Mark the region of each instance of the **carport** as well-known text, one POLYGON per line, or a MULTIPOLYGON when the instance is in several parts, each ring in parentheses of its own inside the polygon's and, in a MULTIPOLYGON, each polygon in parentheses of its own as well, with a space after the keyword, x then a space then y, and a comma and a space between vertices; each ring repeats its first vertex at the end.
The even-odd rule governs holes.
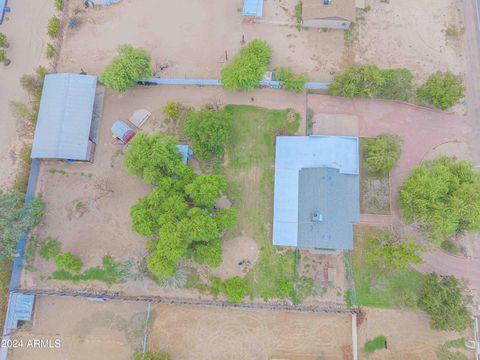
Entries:
POLYGON ((41 99, 31 156, 33 158, 65 159, 70 160, 91 161, 93 157, 99 114, 94 110, 95 104, 97 76, 67 74, 52 74, 46 75, 41 99), (96 120, 92 121, 95 116, 96 120))

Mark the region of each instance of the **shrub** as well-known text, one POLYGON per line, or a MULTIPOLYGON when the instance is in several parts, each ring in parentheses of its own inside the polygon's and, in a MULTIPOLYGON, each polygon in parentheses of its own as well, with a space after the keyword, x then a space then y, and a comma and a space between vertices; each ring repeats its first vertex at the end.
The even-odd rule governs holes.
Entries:
POLYGON ((255 39, 242 48, 239 53, 228 66, 223 69, 221 75, 221 79, 222 83, 226 89, 234 91, 237 90, 252 90, 258 86, 265 73, 267 70, 267 66, 271 58, 271 50, 267 43, 263 40, 255 39))
POLYGON ((7 37, 4 33, 0 32, 0 48, 8 48, 9 46, 9 45, 7 37))
POLYGON ((49 59, 53 58, 53 57, 55 53, 55 48, 53 44, 49 43, 47 45, 47 50, 46 54, 49 59))
POLYGON ((171 118, 172 120, 176 121, 179 119, 180 113, 182 107, 182 103, 179 102, 169 101, 163 109, 163 113, 167 116, 171 118))
POLYGON ((59 270, 63 270, 67 272, 76 273, 80 272, 80 270, 82 266, 82 261, 71 253, 69 252, 64 252, 66 253, 59 254, 55 256, 55 263, 57 267, 59 270))
POLYGON ((462 231, 480 231, 480 175, 474 169, 472 164, 466 161, 455 161, 447 157, 441 157, 433 161, 428 161, 415 168, 399 190, 399 206, 404 219, 409 223, 418 222, 431 239, 440 243, 446 237, 454 235, 462 231))
POLYGON ((367 251, 367 264, 386 270, 391 269, 404 270, 411 264, 417 264, 422 263, 422 259, 419 253, 423 250, 423 247, 417 244, 414 237, 406 237, 405 239, 401 240, 389 233, 385 233, 378 236, 372 236, 367 239, 368 246, 367 251))
POLYGON ((222 285, 222 292, 224 293, 228 300, 234 303, 240 303, 243 299, 248 293, 248 287, 246 283, 242 278, 236 276, 225 281, 222 285))
POLYGON ((204 159, 208 159, 214 157, 223 157, 225 145, 231 136, 232 122, 232 117, 230 113, 225 111, 216 111, 210 108, 206 108, 198 112, 190 112, 186 115, 184 132, 192 141, 192 146, 195 154, 204 159))
POLYGON ((10 110, 15 119, 20 120, 26 120, 33 124, 36 124, 37 118, 37 110, 26 104, 22 102, 16 101, 9 101, 9 104, 10 110))
POLYGON ((352 65, 345 71, 334 78, 333 82, 329 86, 328 91, 329 95, 351 97, 379 98, 403 100, 408 100, 411 95, 412 89, 412 76, 409 70, 403 68, 383 70, 374 65, 370 65, 356 66, 352 65))
POLYGON ((133 360, 172 360, 171 356, 167 353, 161 353, 146 351, 148 352, 142 353, 138 352, 134 355, 133 360))
POLYGON ((49 36, 53 39, 55 39, 58 35, 60 27, 60 21, 58 17, 54 16, 48 22, 47 32, 49 36))
POLYGON ((295 6, 294 11, 294 15, 297 26, 301 25, 302 23, 303 4, 302 1, 298 1, 298 2, 295 6))
POLYGON ((61 244, 57 239, 50 237, 48 237, 43 243, 40 248, 39 251, 39 256, 48 261, 55 258, 55 257, 61 253, 61 244))
POLYGON ((388 174, 393 169, 400 157, 402 144, 402 140, 398 135, 390 134, 382 134, 366 143, 365 150, 365 166, 371 173, 380 177, 388 174))
POLYGON ((293 75, 284 80, 282 85, 284 89, 299 93, 304 91, 305 87, 305 83, 309 80, 305 74, 301 74, 299 75, 293 75))
POLYGON ((441 244, 441 248, 446 251, 453 254, 458 254, 460 251, 460 249, 458 245, 454 242, 450 240, 444 240, 441 244))
POLYGON ((435 107, 444 110, 452 106, 460 100, 464 95, 464 91, 463 82, 461 77, 450 72, 437 72, 431 75, 430 75, 425 84, 417 90, 418 99, 435 107))
POLYGON ((134 48, 130 45, 121 45, 118 49, 119 54, 107 67, 100 77, 101 82, 104 83, 107 88, 121 92, 125 91, 132 86, 136 85, 137 81, 153 76, 153 70, 151 66, 151 57, 144 49, 138 48, 134 48))
POLYGON ((59 11, 63 11, 64 7, 64 1, 62 0, 55 0, 55 8, 59 11))
POLYGON ((436 330, 451 330, 461 332, 470 326, 471 322, 470 314, 467 307, 471 302, 471 297, 464 295, 465 287, 459 280, 452 276, 440 276, 436 274, 427 274, 421 289, 421 294, 419 298, 419 307, 431 315, 431 326, 436 330))
POLYGON ((221 284, 221 279, 217 277, 212 277, 210 280, 211 283, 210 292, 215 298, 219 295, 221 291, 221 287, 222 283, 221 284))
POLYGON ((371 340, 369 340, 365 343, 364 347, 364 351, 367 353, 371 353, 379 349, 381 349, 385 348, 386 337, 382 335, 380 335, 371 340))

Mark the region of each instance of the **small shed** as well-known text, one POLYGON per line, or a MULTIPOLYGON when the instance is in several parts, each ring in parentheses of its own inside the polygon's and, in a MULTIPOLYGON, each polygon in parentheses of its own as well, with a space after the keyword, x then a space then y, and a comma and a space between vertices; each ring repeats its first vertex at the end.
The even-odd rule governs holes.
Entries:
POLYGON ((182 161, 184 164, 188 164, 188 160, 193 156, 193 151, 190 147, 190 146, 184 144, 180 144, 178 145, 177 146, 177 151, 182 154, 182 161))
POLYGON ((356 17, 356 9, 355 0, 302 0, 302 25, 305 27, 321 28, 346 29, 350 28, 352 22, 354 22, 356 17))
POLYGON ((44 158, 88 161, 92 159, 95 145, 91 134, 96 90, 97 77, 86 75, 63 73, 65 74, 46 74, 44 83, 31 154, 32 158, 44 158))
POLYGON ((251 17, 262 17, 263 15, 263 0, 244 0, 243 13, 244 16, 251 17))
POLYGON ((139 109, 134 112, 134 114, 129 118, 129 122, 133 124, 136 128, 141 128, 149 118, 151 114, 148 110, 144 109, 139 109))
POLYGON ((120 120, 115 122, 112 126, 111 130, 113 135, 118 139, 120 139, 123 143, 127 144, 136 134, 126 123, 120 120))

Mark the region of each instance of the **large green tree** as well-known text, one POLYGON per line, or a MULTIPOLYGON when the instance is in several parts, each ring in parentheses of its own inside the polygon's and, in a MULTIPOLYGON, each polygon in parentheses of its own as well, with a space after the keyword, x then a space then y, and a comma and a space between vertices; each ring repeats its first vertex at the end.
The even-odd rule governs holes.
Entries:
POLYGON ((241 48, 239 53, 228 66, 223 69, 221 75, 221 81, 225 88, 229 90, 252 90, 257 87, 267 70, 267 66, 271 58, 272 52, 265 40, 255 39, 242 48, 241 48))
POLYGON ((176 142, 173 137, 163 135, 159 133, 152 135, 145 133, 139 133, 131 140, 128 151, 124 159, 124 164, 129 172, 133 175, 141 177, 149 184, 156 184, 164 177, 170 177, 184 172, 186 166, 180 161, 182 157, 177 150, 176 142))
POLYGON ((185 125, 184 132, 192 141, 192 146, 195 154, 204 159, 208 159, 212 157, 223 157, 225 145, 231 135, 232 123, 232 117, 230 113, 226 111, 216 111, 210 108, 205 108, 198 112, 193 112, 188 113, 185 119, 185 125))
POLYGON ((419 306, 428 313, 430 314, 432 320, 431 324, 434 329, 439 330, 444 330, 463 331, 471 325, 471 318, 467 306, 471 301, 471 298, 464 293, 465 287, 458 279, 452 276, 441 276, 432 273, 427 275, 421 289, 421 293, 419 299, 419 306))
POLYGON ((368 141, 365 147, 365 166, 370 172, 378 176, 383 176, 387 174, 392 170, 399 159, 401 152, 402 140, 398 135, 390 134, 382 134, 368 141))
POLYGON ((195 205, 201 207, 205 207, 212 208, 215 204, 219 197, 222 191, 225 191, 227 184, 225 179, 223 176, 215 175, 206 175, 202 176, 196 177, 194 181, 186 186, 185 190, 186 194, 190 197, 195 205))
POLYGON ((480 175, 474 169, 471 163, 464 161, 456 161, 447 157, 441 157, 433 161, 427 161, 413 170, 411 174, 401 187, 399 191, 399 204, 402 215, 408 223, 418 222, 433 240, 440 242, 447 236, 451 236, 463 231, 480 231, 480 175))
POLYGON ((464 95, 464 89, 463 82, 461 77, 450 72, 437 72, 431 75, 430 75, 425 84, 418 89, 417 94, 418 98, 423 101, 434 106, 435 107, 444 110, 452 106, 460 100, 464 95))
POLYGON ((0 191, 0 260, 10 259, 16 252, 16 247, 19 241, 24 235, 27 230, 35 226, 40 222, 44 215, 44 201, 38 198, 33 200, 24 208, 23 204, 24 196, 18 193, 8 193, 0 191))
POLYGON ((100 81, 108 88, 116 91, 123 92, 132 86, 136 85, 137 81, 153 76, 153 71, 151 65, 151 59, 149 54, 144 49, 138 48, 134 48, 130 45, 121 45, 118 49, 118 56, 112 60, 100 77, 100 81))
POLYGON ((418 264, 423 261, 419 253, 423 250, 423 247, 417 244, 414 237, 407 237, 404 239, 400 239, 389 233, 384 233, 378 236, 373 236, 368 238, 367 263, 376 267, 387 270, 404 270, 411 264, 418 264))

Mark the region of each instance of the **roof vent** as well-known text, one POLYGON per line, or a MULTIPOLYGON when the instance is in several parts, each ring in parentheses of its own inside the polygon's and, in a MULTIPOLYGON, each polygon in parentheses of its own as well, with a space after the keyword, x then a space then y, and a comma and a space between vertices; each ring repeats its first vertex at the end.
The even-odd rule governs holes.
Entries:
POLYGON ((323 216, 322 214, 318 212, 314 212, 312 215, 312 221, 315 222, 322 222, 323 220, 323 216))

